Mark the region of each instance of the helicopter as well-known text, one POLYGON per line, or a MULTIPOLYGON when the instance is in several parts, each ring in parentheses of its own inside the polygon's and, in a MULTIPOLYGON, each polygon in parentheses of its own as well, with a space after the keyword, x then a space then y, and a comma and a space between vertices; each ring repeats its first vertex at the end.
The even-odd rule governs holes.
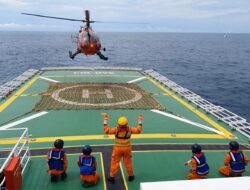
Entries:
MULTIPOLYGON (((28 13, 22 13, 20 14, 31 16, 43 17, 47 18, 64 20, 73 21, 79 21, 87 24, 84 25, 86 26, 81 26, 79 32, 77 36, 77 49, 74 54, 72 51, 69 51, 69 56, 72 60, 76 57, 75 56, 81 53, 87 56, 90 55, 98 55, 100 59, 107 61, 108 59, 108 57, 104 56, 101 52, 101 44, 100 39, 97 34, 95 34, 90 24, 91 23, 99 22, 100 21, 96 21, 90 20, 90 15, 89 10, 85 10, 85 20, 67 18, 57 17, 41 15, 28 13)), ((103 51, 106 51, 105 47, 104 49, 103 47, 103 51)))

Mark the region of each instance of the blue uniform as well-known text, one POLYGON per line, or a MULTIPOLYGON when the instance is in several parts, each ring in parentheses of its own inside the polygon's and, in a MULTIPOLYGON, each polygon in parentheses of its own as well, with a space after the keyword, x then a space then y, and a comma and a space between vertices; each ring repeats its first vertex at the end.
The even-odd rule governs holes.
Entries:
POLYGON ((197 164, 197 168, 196 170, 197 174, 201 176, 206 175, 209 173, 209 167, 207 163, 206 162, 206 158, 204 154, 203 154, 199 157, 195 155, 194 154, 192 158, 194 158, 197 164))
POLYGON ((95 157, 91 156, 82 156, 82 154, 79 158, 80 164, 80 174, 83 175, 94 175, 96 172, 95 161, 96 163, 95 157))
POLYGON ((61 149, 53 149, 49 151, 48 156, 49 162, 48 160, 49 169, 52 170, 64 170, 64 158, 65 152, 61 149))
POLYGON ((230 167, 232 171, 232 172, 237 173, 243 173, 245 170, 245 162, 244 157, 242 152, 241 151, 239 152, 229 152, 229 154, 231 158, 230 167))

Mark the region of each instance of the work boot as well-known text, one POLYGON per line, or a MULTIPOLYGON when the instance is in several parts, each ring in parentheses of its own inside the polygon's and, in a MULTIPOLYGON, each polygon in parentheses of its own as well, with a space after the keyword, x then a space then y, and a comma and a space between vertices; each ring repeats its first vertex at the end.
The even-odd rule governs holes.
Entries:
POLYGON ((112 183, 114 184, 115 182, 115 178, 113 177, 109 177, 107 180, 112 183))
POLYGON ((55 182, 57 180, 57 176, 52 174, 51 175, 51 179, 50 180, 51 182, 55 182))
POLYGON ((133 181, 135 177, 136 176, 129 176, 128 179, 128 181, 133 181))
POLYGON ((232 173, 231 172, 230 177, 239 177, 243 175, 240 173, 232 173))
POLYGON ((84 181, 84 184, 83 182, 82 187, 87 188, 95 185, 96 184, 84 181))
POLYGON ((67 174, 65 172, 61 174, 61 180, 65 180, 67 176, 67 174))

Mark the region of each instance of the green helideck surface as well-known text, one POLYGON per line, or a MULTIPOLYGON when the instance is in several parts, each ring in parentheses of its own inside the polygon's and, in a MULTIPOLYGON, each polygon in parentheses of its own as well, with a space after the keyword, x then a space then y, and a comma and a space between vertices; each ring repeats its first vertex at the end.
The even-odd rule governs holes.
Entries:
MULTIPOLYGON (((109 125, 112 127, 117 125, 117 119, 121 116, 127 116, 130 126, 137 126, 137 118, 140 113, 144 115, 142 135, 150 135, 145 138, 136 138, 131 140, 133 144, 191 144, 195 143, 206 144, 226 144, 231 140, 227 138, 201 138, 201 135, 213 135, 216 133, 156 113, 148 109, 116 109, 105 107, 100 107, 97 109, 73 109, 67 110, 63 109, 51 110, 47 110, 48 113, 41 116, 15 125, 9 128, 28 128, 31 140, 30 145, 31 149, 40 148, 48 148, 52 146, 55 139, 60 137, 65 139, 65 147, 72 146, 81 146, 85 144, 96 145, 113 145, 113 139, 104 137, 103 126, 103 113, 109 113, 109 125), (197 135, 189 138, 175 138, 178 134, 197 135), (171 134, 172 136, 167 138, 151 136, 158 134, 171 134), (99 135, 92 138, 88 138, 93 135, 99 135)), ((188 167, 184 167, 183 163, 191 157, 191 152, 176 150, 174 151, 165 151, 133 152, 133 159, 136 178, 134 182, 126 182, 129 190, 139 189, 139 183, 142 182, 172 180, 185 180, 188 173, 188 167)), ((193 107, 191 110, 176 100, 173 96, 166 93, 163 86, 154 84, 153 79, 146 78, 135 83, 164 108, 166 112, 179 117, 183 117, 191 121, 199 123, 215 129, 216 128, 195 113, 197 111, 201 112, 238 138, 238 142, 245 144, 249 143, 247 138, 236 131, 231 131, 230 127, 194 105, 183 98, 181 99, 193 107)), ((77 156, 73 155, 69 157, 69 178, 65 181, 51 184, 46 169, 46 163, 44 158, 32 158, 23 178, 23 189, 82 189, 79 177, 79 170, 76 164, 77 156)), ((62 70, 58 71, 46 71, 41 74, 43 77, 65 83, 125 83, 145 76, 141 73, 137 71, 97 70, 62 70)), ((33 111, 35 105, 39 102, 49 89, 49 81, 39 78, 0 113, 0 128, 24 119, 40 112, 33 111)), ((208 151, 206 154, 211 170, 209 177, 222 177, 217 171, 219 166, 223 165, 224 156, 226 152, 212 152, 208 151)), ((14 142, 10 140, 19 136, 18 132, 0 131, 0 149, 14 147, 14 142)), ((99 184, 91 189, 104 189, 103 176, 99 184)), ((101 162, 99 154, 95 154, 99 162, 101 162)), ((2 101, 0 106, 9 100, 2 101)), ((97 169, 101 171, 100 164, 97 169)), ((249 167, 246 175, 249 175, 249 167)), ((181 97, 173 92, 177 97, 181 97)))
MULTIPOLYGON (((187 176, 189 173, 190 166, 185 166, 184 163, 188 160, 190 160, 192 155, 191 152, 183 151, 184 152, 170 151, 166 152, 163 151, 159 152, 134 152, 133 157, 135 174, 136 178, 135 182, 132 183, 128 182, 129 189, 139 189, 139 182, 151 182, 164 181, 183 180, 187 179, 187 176)), ((218 171, 219 168, 225 164, 223 164, 226 152, 214 152, 210 151, 205 153, 210 170, 208 177, 211 178, 216 178, 223 177, 218 171)), ((250 176, 250 170, 244 174, 250 176)), ((123 166, 123 167, 125 171, 125 167, 123 166)), ((248 166, 248 170, 250 169, 248 166)))
MULTIPOLYGON (((78 159, 80 154, 76 155, 68 155, 68 159, 69 163, 67 173, 67 177, 64 182, 59 178, 57 182, 51 183, 50 180, 50 176, 47 172, 47 167, 48 169, 47 163, 45 157, 32 158, 26 171, 25 172, 24 178, 22 186, 22 190, 31 189, 35 189, 39 190, 46 189, 50 190, 57 189, 64 190, 71 189, 78 190, 83 189, 82 184, 82 182, 80 178, 80 171, 77 162, 78 159)), ((97 171, 99 171, 101 176, 99 183, 94 187, 90 188, 96 190, 100 190, 104 189, 104 185, 101 165, 99 164, 97 168, 97 171)), ((100 163, 100 157, 98 153, 92 155, 96 157, 98 163, 100 163)))

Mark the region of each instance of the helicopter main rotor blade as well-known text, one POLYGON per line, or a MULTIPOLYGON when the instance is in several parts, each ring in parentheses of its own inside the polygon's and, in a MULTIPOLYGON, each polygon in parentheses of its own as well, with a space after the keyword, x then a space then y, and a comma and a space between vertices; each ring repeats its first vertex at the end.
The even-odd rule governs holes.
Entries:
POLYGON ((89 11, 87 10, 85 10, 85 17, 86 21, 89 21, 90 17, 89 11))
MULTIPOLYGON (((55 17, 43 15, 34 14, 26 13, 22 13, 20 14, 32 16, 42 17, 55 19, 66 20, 71 21, 75 21, 86 22, 86 20, 74 19, 69 18, 55 17)), ((95 21, 90 21, 91 23, 95 21)))
POLYGON ((107 22, 97 21, 89 20, 90 16, 89 15, 89 11, 86 10, 85 13, 86 20, 76 19, 67 18, 57 17, 42 15, 27 13, 21 13, 21 14, 30 16, 34 16, 47 18, 58 19, 63 20, 74 21, 78 21, 86 23, 107 23, 122 24, 149 24, 147 23, 142 23, 126 22, 107 22))
POLYGON ((86 26, 89 27, 90 25, 90 21, 89 18, 90 20, 90 15, 88 10, 85 10, 85 14, 86 26))
POLYGON ((142 23, 128 22, 111 22, 107 21, 109 22, 103 21, 105 22, 101 21, 89 21, 91 22, 104 24, 107 23, 121 24, 150 24, 148 23, 142 23))

